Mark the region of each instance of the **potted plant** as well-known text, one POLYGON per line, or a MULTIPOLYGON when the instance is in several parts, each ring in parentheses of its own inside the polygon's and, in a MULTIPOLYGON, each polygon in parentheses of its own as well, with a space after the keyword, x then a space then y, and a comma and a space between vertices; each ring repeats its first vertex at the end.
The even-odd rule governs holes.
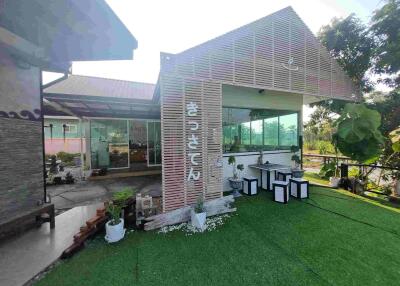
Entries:
POLYGON ((206 213, 204 207, 203 197, 201 196, 199 196, 197 200, 196 204, 191 211, 191 223, 193 226, 201 231, 204 231, 206 228, 206 213))
POLYGON ((304 174, 304 170, 303 170, 300 168, 301 160, 299 155, 297 154, 296 154, 300 149, 298 146, 292 145, 290 151, 291 149, 292 155, 291 159, 292 163, 292 169, 291 167, 292 175, 295 178, 302 178, 304 174))
POLYGON ((339 187, 340 179, 341 181, 340 174, 339 162, 338 153, 338 139, 337 135, 334 134, 332 137, 332 142, 334 147, 335 157, 334 161, 330 164, 332 165, 331 167, 333 170, 333 175, 329 177, 330 186, 334 188, 338 188, 339 187))
POLYGON ((234 156, 230 156, 228 159, 229 166, 230 165, 232 165, 233 176, 229 178, 228 178, 230 185, 233 190, 233 193, 232 193, 234 197, 239 197, 242 195, 238 192, 242 189, 242 180, 239 178, 237 170, 243 170, 243 164, 238 164, 240 165, 236 166, 236 160, 234 156), (237 167, 240 166, 239 168, 237 167))
POLYGON ((120 240, 124 237, 126 229, 124 227, 124 220, 121 216, 122 209, 126 206, 127 200, 133 196, 133 190, 124 189, 123 191, 117 192, 113 195, 113 200, 109 203, 107 207, 107 211, 110 216, 110 220, 106 224, 106 234, 105 238, 107 242, 111 243, 116 242, 120 240))

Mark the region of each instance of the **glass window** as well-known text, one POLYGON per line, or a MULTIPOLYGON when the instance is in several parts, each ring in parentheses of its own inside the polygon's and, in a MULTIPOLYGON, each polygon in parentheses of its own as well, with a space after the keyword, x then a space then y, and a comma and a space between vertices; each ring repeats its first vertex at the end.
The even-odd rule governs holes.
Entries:
POLYGON ((65 132, 68 133, 77 133, 77 125, 73 124, 65 124, 65 132))
POLYGON ((251 122, 251 144, 254 145, 263 145, 263 121, 261 118, 260 120, 256 120, 251 122))
POLYGON ((270 118, 264 119, 264 144, 267 146, 278 146, 279 144, 278 145, 279 127, 278 129, 279 124, 278 117, 272 117, 274 118, 270 118))
POLYGON ((279 144, 282 146, 291 147, 289 146, 295 145, 297 146, 298 141, 297 134, 298 136, 298 131, 297 124, 298 120, 297 113, 293 114, 292 114, 281 116, 279 118, 279 144))
POLYGON ((91 120, 90 124, 91 140, 91 153, 92 167, 93 169, 100 168, 124 168, 128 167, 128 157, 129 149, 127 121, 125 120, 91 120))
POLYGON ((298 116, 297 112, 280 110, 255 109, 235 108, 229 108, 223 107, 223 141, 225 153, 234 152, 253 152, 263 150, 272 150, 289 149, 291 145, 298 145, 298 116))

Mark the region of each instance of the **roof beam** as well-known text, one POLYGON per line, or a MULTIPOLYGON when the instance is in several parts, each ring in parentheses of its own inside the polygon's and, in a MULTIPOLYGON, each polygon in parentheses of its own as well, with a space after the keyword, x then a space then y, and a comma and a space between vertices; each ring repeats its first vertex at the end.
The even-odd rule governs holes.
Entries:
POLYGON ((67 114, 71 116, 78 117, 78 118, 81 116, 79 116, 69 109, 63 106, 58 103, 50 101, 47 99, 43 98, 43 103, 52 107, 56 110, 67 114))

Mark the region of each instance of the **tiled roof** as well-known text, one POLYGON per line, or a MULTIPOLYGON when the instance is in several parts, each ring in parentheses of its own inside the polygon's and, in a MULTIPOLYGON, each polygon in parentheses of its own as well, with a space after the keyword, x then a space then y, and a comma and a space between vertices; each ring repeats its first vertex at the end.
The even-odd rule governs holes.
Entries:
POLYGON ((44 93, 50 94, 54 94, 91 96, 132 99, 147 100, 152 100, 155 88, 155 84, 111 79, 87 76, 75 75, 71 75, 66 79, 58 82, 53 85, 51 85, 44 89, 44 93))

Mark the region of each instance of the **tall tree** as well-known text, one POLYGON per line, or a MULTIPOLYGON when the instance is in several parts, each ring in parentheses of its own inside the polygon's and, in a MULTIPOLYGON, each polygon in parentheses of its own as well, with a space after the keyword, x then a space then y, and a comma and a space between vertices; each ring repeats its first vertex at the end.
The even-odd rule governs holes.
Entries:
POLYGON ((374 39, 371 35, 368 29, 355 14, 351 14, 347 18, 343 19, 334 18, 329 25, 324 26, 320 29, 318 36, 321 42, 326 46, 332 57, 336 59, 340 66, 344 69, 355 85, 359 87, 365 92, 371 91, 373 86, 366 75, 367 71, 372 67, 372 63, 371 58, 374 54, 375 44, 374 39))
POLYGON ((387 0, 384 5, 373 13, 371 30, 375 36, 377 44, 376 55, 375 71, 380 74, 394 75, 395 79, 387 78, 384 81, 391 86, 400 86, 400 78, 398 74, 400 70, 400 0, 387 0))

